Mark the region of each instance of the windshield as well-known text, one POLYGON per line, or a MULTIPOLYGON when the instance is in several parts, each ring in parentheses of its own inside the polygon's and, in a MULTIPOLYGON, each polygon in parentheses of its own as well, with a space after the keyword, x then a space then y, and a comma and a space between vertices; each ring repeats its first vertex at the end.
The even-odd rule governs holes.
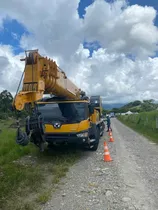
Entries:
POLYGON ((51 103, 49 104, 38 104, 38 110, 42 115, 44 119, 45 122, 61 121, 62 123, 66 123, 79 122, 88 118, 88 104, 86 103, 51 103))

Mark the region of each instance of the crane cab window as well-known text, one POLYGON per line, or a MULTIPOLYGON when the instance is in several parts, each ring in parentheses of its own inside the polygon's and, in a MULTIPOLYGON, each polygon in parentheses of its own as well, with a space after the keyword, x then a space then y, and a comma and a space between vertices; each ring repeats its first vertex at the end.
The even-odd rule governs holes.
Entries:
POLYGON ((45 122, 50 122, 58 120, 59 121, 67 123, 75 123, 79 122, 88 118, 88 104, 86 103, 76 103, 72 102, 74 103, 48 103, 38 104, 38 110, 41 114, 43 117, 45 122))
POLYGON ((91 96, 90 101, 90 103, 96 107, 99 107, 100 105, 100 96, 91 96))

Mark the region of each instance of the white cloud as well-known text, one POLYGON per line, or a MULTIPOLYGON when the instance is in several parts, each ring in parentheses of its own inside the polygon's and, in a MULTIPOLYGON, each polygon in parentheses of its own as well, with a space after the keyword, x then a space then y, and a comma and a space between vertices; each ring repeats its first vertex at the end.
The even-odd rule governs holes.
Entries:
POLYGON ((18 40, 19 40, 19 38, 18 34, 12 32, 11 34, 13 38, 13 39, 18 40))
POLYGON ((16 57, 13 53, 13 49, 11 47, 3 45, 4 46, 0 45, 0 66, 1 64, 0 73, 0 91, 7 89, 12 92, 16 92, 17 87, 20 80, 21 75, 24 68, 24 63, 20 62, 20 59, 22 55, 17 55, 16 57))
MULTIPOLYGON (((119 101, 124 102, 131 101, 135 99, 151 98, 158 99, 158 95, 157 91, 158 85, 157 80, 158 82, 158 71, 157 73, 158 65, 158 58, 149 58, 146 60, 139 60, 133 61, 122 54, 108 54, 104 49, 100 49, 94 53, 91 59, 87 57, 81 60, 79 65, 68 66, 71 71, 71 67, 76 70, 77 74, 74 72, 73 76, 73 80, 77 82, 78 85, 85 88, 88 94, 99 94, 105 97, 105 101, 113 102, 117 102, 119 101)), ((84 54, 85 49, 81 52, 84 54)))
POLYGON ((25 36, 21 39, 21 44, 24 48, 34 46, 39 48, 54 56, 61 56, 66 59, 74 53, 83 39, 81 27, 82 27, 81 23, 82 23, 78 16, 77 8, 78 6, 79 0, 72 0, 74 1, 66 0, 48 0, 44 3, 42 0, 38 0, 32 1, 30 6, 27 0, 6 0, 0 2, 0 14, 2 10, 2 12, 6 14, 10 17, 16 19, 26 27, 31 34, 29 37, 25 36))
POLYGON ((157 29, 154 25, 153 22, 156 16, 156 11, 151 7, 142 7, 138 5, 135 5, 127 7, 124 0, 122 1, 117 1, 112 4, 107 3, 103 0, 97 0, 86 9, 86 13, 84 21, 84 28, 85 36, 89 41, 93 41, 97 40, 100 41, 101 45, 109 50, 109 52, 129 53, 133 53, 139 56, 152 56, 155 49, 157 49, 156 44, 158 41, 158 33, 157 29), (124 9, 122 10, 122 6, 124 9))
MULTIPOLYGON (((103 0, 96 0, 93 4, 86 8, 86 13, 83 21, 79 17, 77 11, 79 0, 60 0, 56 1, 48 0, 44 5, 42 0, 36 0, 31 2, 31 8, 27 0, 6 0, 0 2, 0 17, 0 23, 5 16, 16 19, 25 26, 30 33, 29 35, 24 35, 20 41, 21 45, 24 49, 34 49, 39 48, 41 54, 46 55, 56 60, 60 66, 75 83, 90 95, 99 94, 103 96, 105 102, 125 102, 129 100, 148 98, 158 99, 158 95, 157 91, 158 87, 157 83, 158 77, 158 58, 151 58, 157 49, 158 37, 158 33, 157 28, 154 24, 154 20, 156 16, 156 11, 151 7, 143 7, 136 5, 128 6, 125 1, 117 1, 112 4, 107 3, 103 0), (90 51, 83 48, 82 43, 85 39, 88 41, 98 41, 102 48, 93 52, 92 58, 89 58, 90 51), (135 55, 135 62, 128 58, 127 55, 135 55)), ((15 56, 11 48, 12 47, 0 45, 0 62, 1 66, 0 75, 0 90, 4 88, 14 92, 16 89, 22 72, 24 67, 24 63, 20 62, 20 55, 15 56)))

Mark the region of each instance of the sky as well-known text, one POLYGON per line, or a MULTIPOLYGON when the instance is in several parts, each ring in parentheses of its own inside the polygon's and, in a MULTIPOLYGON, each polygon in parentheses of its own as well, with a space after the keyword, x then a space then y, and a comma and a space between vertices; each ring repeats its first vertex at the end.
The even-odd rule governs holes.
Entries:
POLYGON ((19 60, 24 56, 25 49, 39 49, 39 54, 52 58, 65 71, 67 75, 77 86, 85 91, 89 95, 101 95, 104 103, 125 103, 136 100, 151 99, 158 100, 158 19, 157 15, 158 5, 155 0, 72 0, 47 0, 44 4, 42 0, 36 0, 32 1, 31 8, 27 0, 0 0, 0 91, 6 89, 14 95, 16 91, 25 64, 19 60))

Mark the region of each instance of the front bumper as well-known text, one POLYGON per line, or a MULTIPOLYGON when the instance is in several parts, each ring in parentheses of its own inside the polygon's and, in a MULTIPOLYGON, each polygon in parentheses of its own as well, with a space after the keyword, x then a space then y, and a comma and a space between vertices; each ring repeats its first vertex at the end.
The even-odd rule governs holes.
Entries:
POLYGON ((80 144, 87 143, 88 141, 88 135, 86 138, 85 136, 79 137, 75 134, 61 134, 47 133, 46 132, 45 137, 46 142, 51 143, 71 143, 80 144))

